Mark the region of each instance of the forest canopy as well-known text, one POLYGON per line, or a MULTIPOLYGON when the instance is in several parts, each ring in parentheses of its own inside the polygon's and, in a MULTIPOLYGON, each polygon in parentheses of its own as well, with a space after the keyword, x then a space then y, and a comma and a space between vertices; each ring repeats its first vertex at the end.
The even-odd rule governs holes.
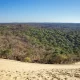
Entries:
POLYGON ((13 23, 15 24, 0 24, 0 57, 3 58, 12 59, 21 61, 30 62, 47 63, 51 64, 56 63, 62 64, 63 63, 72 63, 78 61, 80 61, 80 24, 65 23, 26 23, 28 24, 24 23, 19 24, 13 23))

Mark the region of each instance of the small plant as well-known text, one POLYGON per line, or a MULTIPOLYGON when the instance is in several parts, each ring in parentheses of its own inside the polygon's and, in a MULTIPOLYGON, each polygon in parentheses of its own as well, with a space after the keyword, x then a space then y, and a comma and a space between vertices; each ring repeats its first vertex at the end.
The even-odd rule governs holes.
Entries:
POLYGON ((26 62, 31 62, 31 59, 29 57, 25 57, 24 60, 26 62))

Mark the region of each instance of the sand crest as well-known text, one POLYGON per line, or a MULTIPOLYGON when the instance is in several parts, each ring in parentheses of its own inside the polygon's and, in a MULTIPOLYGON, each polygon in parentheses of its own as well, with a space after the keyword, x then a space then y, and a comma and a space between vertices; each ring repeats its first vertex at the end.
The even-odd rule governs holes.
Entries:
POLYGON ((0 80, 80 80, 80 64, 79 62, 74 64, 68 65, 60 65, 48 64, 44 64, 30 63, 26 63, 12 60, 0 59, 0 80))

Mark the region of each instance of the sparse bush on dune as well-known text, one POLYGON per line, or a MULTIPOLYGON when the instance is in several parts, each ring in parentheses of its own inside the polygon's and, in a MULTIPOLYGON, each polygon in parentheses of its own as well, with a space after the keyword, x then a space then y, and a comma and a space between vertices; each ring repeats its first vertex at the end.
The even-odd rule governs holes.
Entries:
POLYGON ((24 60, 26 62, 31 62, 31 59, 29 57, 25 57, 24 60))

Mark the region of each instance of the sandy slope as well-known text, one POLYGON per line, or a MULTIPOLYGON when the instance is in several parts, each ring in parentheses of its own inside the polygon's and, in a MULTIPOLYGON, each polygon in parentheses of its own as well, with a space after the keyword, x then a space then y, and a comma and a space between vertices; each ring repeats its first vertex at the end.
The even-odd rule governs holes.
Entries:
POLYGON ((0 59, 0 80, 80 80, 80 64, 79 62, 74 64, 68 65, 60 65, 46 64, 29 63, 26 63, 12 60, 0 59))

